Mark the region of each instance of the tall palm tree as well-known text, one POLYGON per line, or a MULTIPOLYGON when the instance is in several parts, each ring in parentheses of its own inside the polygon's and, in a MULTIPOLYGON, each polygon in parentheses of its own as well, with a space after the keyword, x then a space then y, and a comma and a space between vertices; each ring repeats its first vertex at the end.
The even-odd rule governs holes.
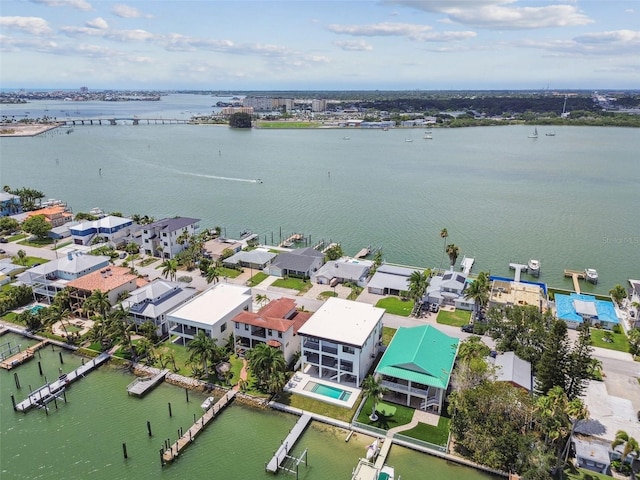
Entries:
POLYGON ((27 255, 24 249, 19 249, 17 252, 14 262, 18 264, 24 266, 26 265, 27 261, 27 255))
POLYGON ((378 404, 381 397, 388 391, 386 387, 382 386, 379 379, 372 375, 368 375, 364 380, 361 386, 364 397, 367 399, 371 398, 373 403, 372 404, 372 412, 369 418, 372 422, 377 421, 378 417, 376 413, 376 408, 378 404))
POLYGON ((613 287, 614 288, 609 291, 610 297, 615 301, 618 306, 622 306, 622 302, 626 297, 627 299, 627 294, 626 290, 622 285, 618 284, 613 287))
POLYGON ((187 345, 187 349, 190 353, 190 360, 198 360, 202 362, 204 372, 207 377, 209 373, 208 368, 209 362, 215 362, 218 355, 216 344, 216 340, 210 337, 203 331, 199 331, 197 335, 187 345))
POLYGON ((96 313, 100 314, 103 319, 106 319, 107 312, 111 309, 111 303, 109 299, 108 294, 98 289, 92 292, 91 296, 86 299, 83 305, 83 310, 90 312, 96 313))
POLYGON ((440 236, 443 240, 443 253, 441 258, 441 262, 440 264, 439 269, 440 271, 442 267, 442 263, 444 259, 444 256, 446 252, 446 243, 448 235, 448 232, 446 228, 443 228, 440 232, 440 236))
POLYGON ((168 278, 174 282, 178 268, 178 262, 174 259, 166 259, 160 266, 163 267, 162 274, 165 278, 168 278))
POLYGON ((622 430, 617 430, 615 438, 611 445, 612 450, 615 450, 616 446, 623 445, 623 450, 621 454, 622 458, 621 457, 622 462, 625 462, 628 456, 632 453, 636 460, 640 455, 640 446, 637 440, 629 435, 628 433, 622 430))
POLYGON ((417 305, 419 305, 428 285, 429 271, 425 271, 421 272, 416 270, 412 272, 409 278, 409 285, 408 290, 411 297, 417 305))
POLYGON ((206 280, 208 284, 212 283, 216 283, 220 280, 219 279, 220 270, 214 266, 211 266, 207 269, 206 274, 206 280))
POLYGON ((449 257, 451 266, 452 267, 454 266, 458 257, 459 251, 459 247, 453 244, 449 244, 446 248, 446 252, 449 257))
POLYGON ((261 385, 267 387, 269 383, 269 379, 280 372, 284 373, 286 369, 286 363, 282 350, 271 347, 264 343, 260 343, 251 350, 248 356, 249 365, 251 369, 261 385))
POLYGON ((489 297, 490 284, 488 275, 484 272, 480 272, 477 278, 470 284, 467 287, 464 291, 464 299, 474 299, 474 313, 477 318, 478 311, 480 311, 487 305, 489 297))

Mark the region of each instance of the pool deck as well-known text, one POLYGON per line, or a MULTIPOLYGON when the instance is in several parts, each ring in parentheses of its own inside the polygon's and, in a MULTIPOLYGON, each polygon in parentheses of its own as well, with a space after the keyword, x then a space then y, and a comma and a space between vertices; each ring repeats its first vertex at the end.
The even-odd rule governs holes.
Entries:
POLYGON ((297 372, 289 381, 285 387, 284 391, 301 395, 316 399, 328 403, 351 409, 355 403, 361 391, 360 389, 319 378, 303 373, 297 372), (352 393, 346 401, 333 398, 304 389, 310 381, 333 388, 336 388, 352 393))

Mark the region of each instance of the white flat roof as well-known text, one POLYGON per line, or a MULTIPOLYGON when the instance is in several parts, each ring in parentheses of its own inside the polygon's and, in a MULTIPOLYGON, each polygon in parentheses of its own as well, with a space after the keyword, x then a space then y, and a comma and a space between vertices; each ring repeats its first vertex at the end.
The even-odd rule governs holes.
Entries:
POLYGON ((302 335, 311 336, 351 345, 362 346, 381 319, 386 310, 367 304, 333 297, 328 299, 310 318, 300 329, 298 333, 302 335))
POLYGON ((198 295, 168 315, 169 318, 174 321, 180 320, 212 326, 220 320, 232 312, 239 306, 251 298, 251 288, 224 283, 220 283, 198 295))

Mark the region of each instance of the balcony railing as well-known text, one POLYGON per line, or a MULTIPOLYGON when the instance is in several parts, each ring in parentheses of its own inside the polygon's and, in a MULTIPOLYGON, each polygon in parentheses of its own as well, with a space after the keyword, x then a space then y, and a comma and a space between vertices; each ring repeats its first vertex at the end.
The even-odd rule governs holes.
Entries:
POLYGON ((380 381, 381 385, 394 391, 413 394, 418 395, 425 397, 429 396, 428 395, 428 390, 421 389, 413 387, 409 388, 410 386, 394 382, 386 381, 380 381))
POLYGON ((307 341, 305 341, 303 345, 305 349, 315 350, 318 351, 319 349, 319 343, 307 341))
POLYGON ((331 346, 327 345, 323 345, 322 347, 322 351, 328 353, 335 355, 338 353, 338 348, 336 347, 331 346))

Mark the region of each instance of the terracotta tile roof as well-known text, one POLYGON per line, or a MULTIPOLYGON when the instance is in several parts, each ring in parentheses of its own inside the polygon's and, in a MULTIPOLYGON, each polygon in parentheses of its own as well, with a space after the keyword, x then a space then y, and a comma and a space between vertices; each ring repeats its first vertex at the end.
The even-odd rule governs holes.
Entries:
POLYGON ((130 268, 122 267, 110 266, 112 267, 106 267, 92 273, 83 276, 69 282, 68 286, 82 290, 91 291, 99 290, 106 293, 129 282, 137 280, 137 276, 130 273, 130 268))
POLYGON ((272 301, 261 309, 256 313, 243 311, 234 317, 233 321, 267 329, 283 332, 293 328, 294 333, 313 315, 309 312, 295 312, 296 304, 294 300, 286 298, 281 298, 272 301), (289 319, 285 316, 291 315, 289 319), (290 314, 293 310, 293 315, 290 314))
POLYGON ((296 308, 296 302, 292 299, 283 297, 278 299, 273 300, 259 310, 258 312, 261 316, 268 317, 286 318, 289 313, 296 308))

